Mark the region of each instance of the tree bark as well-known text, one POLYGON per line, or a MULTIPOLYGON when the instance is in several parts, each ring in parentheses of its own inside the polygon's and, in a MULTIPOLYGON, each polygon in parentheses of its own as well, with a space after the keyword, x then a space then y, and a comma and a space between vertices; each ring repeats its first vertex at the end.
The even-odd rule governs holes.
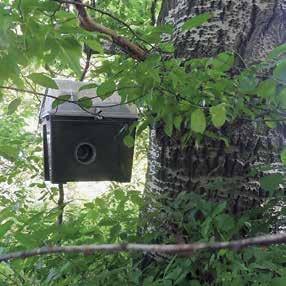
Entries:
MULTIPOLYGON (((198 147, 193 141, 185 148, 181 147, 179 140, 167 137, 160 127, 153 127, 150 133, 149 161, 145 194, 148 210, 156 214, 156 201, 162 200, 162 195, 174 198, 181 192, 195 192, 212 201, 227 201, 230 209, 233 213, 237 214, 255 207, 259 207, 268 194, 260 188, 259 181, 260 173, 253 177, 248 176, 252 167, 268 164, 277 172, 283 172, 279 156, 282 147, 285 143, 285 132, 282 126, 274 130, 254 122, 238 121, 221 129, 221 134, 229 138, 230 147, 226 148, 223 142, 206 138, 198 147), (218 181, 220 186, 216 187, 218 181)), ((159 18, 160 23, 172 22, 176 27, 173 37, 176 49, 176 57, 187 59, 192 58, 214 56, 223 51, 231 51, 238 55, 237 60, 238 67, 242 62, 248 65, 260 61, 275 47, 286 42, 286 0, 280 0, 267 1, 262 0, 164 0, 159 18), (214 15, 209 22, 194 30, 182 32, 180 28, 185 21, 194 16, 206 12, 210 12, 214 15)), ((154 220, 163 218, 157 213, 154 220)))

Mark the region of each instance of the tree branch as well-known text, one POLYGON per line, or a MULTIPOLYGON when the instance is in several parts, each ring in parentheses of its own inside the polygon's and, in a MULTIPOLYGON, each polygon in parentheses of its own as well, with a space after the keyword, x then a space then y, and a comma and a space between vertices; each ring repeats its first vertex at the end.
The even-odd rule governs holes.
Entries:
MULTIPOLYGON (((80 25, 86 30, 92 32, 97 32, 103 34, 104 34, 110 37, 110 40, 123 49, 128 54, 133 58, 137 60, 143 61, 146 57, 146 51, 138 45, 132 42, 126 38, 117 34, 115 31, 98 23, 97 23, 90 18, 85 9, 86 5, 83 4, 81 0, 77 0, 75 1, 68 1, 73 3, 78 13, 78 17, 80 22, 80 25)), ((62 2, 66 2, 64 1, 59 1, 62 2)))
POLYGON ((125 27, 139 40, 145 43, 145 44, 152 45, 145 40, 146 39, 141 38, 141 36, 131 28, 131 26, 119 18, 115 16, 111 13, 109 12, 98 8, 87 4, 77 2, 76 0, 75 1, 67 0, 52 0, 61 3, 76 5, 77 4, 94 11, 106 16, 107 16, 121 24, 121 25, 125 27))
POLYGON ((114 253, 117 252, 138 252, 161 253, 188 256, 192 256, 194 252, 205 250, 214 250, 216 251, 221 249, 240 250, 240 249, 252 246, 267 246, 275 244, 282 244, 286 243, 286 233, 278 233, 280 234, 266 235, 246 239, 222 242, 204 243, 182 244, 168 244, 170 245, 162 244, 163 245, 155 244, 96 244, 90 245, 68 246, 57 246, 37 248, 32 250, 8 253, 0 256, 0 262, 16 259, 24 259, 30 257, 54 254, 71 254, 80 253, 86 255, 91 255, 100 252, 114 253))
POLYGON ((86 60, 86 61, 84 69, 81 76, 80 81, 84 81, 85 78, 88 72, 90 65, 91 58, 92 54, 92 52, 91 48, 90 48, 86 45, 85 44, 86 60))

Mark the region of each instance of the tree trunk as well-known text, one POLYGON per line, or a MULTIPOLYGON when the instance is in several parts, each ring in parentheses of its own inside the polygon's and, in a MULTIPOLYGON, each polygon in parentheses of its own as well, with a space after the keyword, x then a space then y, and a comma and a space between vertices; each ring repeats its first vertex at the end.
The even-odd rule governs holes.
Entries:
MULTIPOLYGON (((273 130, 254 122, 238 121, 225 127, 219 132, 229 138, 230 147, 226 148, 223 142, 205 138, 198 147, 193 141, 185 148, 181 147, 179 140, 166 137, 160 127, 154 127, 150 133, 149 163, 145 193, 149 211, 154 213, 156 201, 168 196, 174 199, 180 192, 195 192, 212 201, 227 201, 232 213, 238 213, 259 206, 267 195, 259 186, 259 179, 261 173, 253 177, 248 176, 252 167, 268 164, 279 173, 282 167, 280 163, 279 154, 285 142, 285 132, 280 128, 273 130)), ((237 65, 258 62, 275 47, 286 41, 286 0, 239 0, 164 0, 159 18, 159 23, 172 22, 176 28, 173 37, 176 49, 176 57, 183 58, 190 58, 212 56, 224 51, 233 51, 237 56, 237 65), (179 27, 188 19, 203 12, 210 12, 214 15, 211 20, 197 29, 182 33, 179 27)), ((157 214, 154 218, 162 219, 157 214)))

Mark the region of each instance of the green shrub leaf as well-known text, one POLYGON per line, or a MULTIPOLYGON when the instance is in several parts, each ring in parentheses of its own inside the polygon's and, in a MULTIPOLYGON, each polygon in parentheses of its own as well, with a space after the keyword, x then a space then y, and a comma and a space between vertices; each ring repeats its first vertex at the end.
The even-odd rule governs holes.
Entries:
POLYGON ((226 120, 226 112, 225 105, 223 104, 219 104, 219 105, 211 107, 210 109, 211 117, 213 125, 217 128, 219 128, 223 126, 226 120))
POLYGON ((183 31, 189 30, 197 27, 200 26, 208 21, 212 16, 212 14, 210 13, 204 13, 197 16, 195 16, 190 19, 186 21, 182 27, 183 31))
POLYGON ((55 81, 49 77, 42 73, 33 73, 28 76, 29 80, 30 79, 35 83, 41 86, 48 88, 54 89, 58 89, 58 87, 55 81))
POLYGON ((206 120, 204 112, 200 109, 198 109, 194 111, 191 116, 191 128, 194 132, 201 133, 201 134, 205 131, 206 127, 206 120))

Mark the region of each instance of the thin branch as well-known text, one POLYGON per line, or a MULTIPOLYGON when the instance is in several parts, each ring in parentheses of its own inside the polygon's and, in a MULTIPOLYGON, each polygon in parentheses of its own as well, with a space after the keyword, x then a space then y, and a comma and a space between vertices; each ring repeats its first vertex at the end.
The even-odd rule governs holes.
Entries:
POLYGON ((87 45, 85 48, 87 49, 85 49, 86 51, 86 61, 84 69, 80 79, 80 81, 83 81, 85 79, 86 75, 88 72, 90 65, 91 58, 92 54, 92 52, 91 47, 90 49, 87 45))
POLYGON ((145 60, 146 56, 146 51, 136 44, 132 42, 128 39, 124 37, 119 35, 113 30, 100 24, 95 22, 90 18, 85 9, 85 5, 80 1, 82 0, 73 1, 78 13, 78 17, 81 25, 85 30, 92 32, 97 32, 103 34, 104 34, 110 37, 110 40, 120 47, 125 51, 133 58, 141 61, 145 60))
POLYGON ((57 205, 58 203, 59 214, 57 219, 57 223, 58 225, 62 225, 63 223, 63 216, 65 204, 64 201, 64 191, 63 184, 59 184, 59 196, 58 201, 57 205))
POLYGON ((49 97, 56 99, 58 98, 55 96, 47 95, 44 93, 28 90, 17 88, 9 86, 0 86, 0 89, 12 90, 13 91, 27 93, 40 96, 49 97))
POLYGON ((192 256, 195 252, 204 250, 215 251, 222 249, 238 250, 252 246, 269 246, 275 244, 286 244, 286 233, 260 236, 239 240, 231 241, 207 243, 177 244, 134 244, 133 243, 129 244, 121 243, 123 244, 97 244, 73 246, 57 246, 37 248, 29 251, 21 251, 9 253, 0 256, 0 262, 16 259, 24 259, 30 257, 54 254, 72 254, 79 253, 87 255, 91 255, 100 252, 114 253, 119 252, 138 252, 161 253, 171 254, 175 255, 192 256))
MULTIPOLYGON (((59 99, 57 96, 53 96, 48 94, 43 93, 29 90, 22 89, 8 86, 0 86, 0 89, 4 89, 9 90, 20 92, 27 93, 40 96, 47 97, 55 99, 59 99)), ((74 104, 78 104, 78 101, 68 100, 60 99, 61 100, 59 101, 72 103, 74 104)), ((93 96, 95 97, 85 98, 87 99, 82 99, 82 101, 98 98, 101 98, 98 96, 93 96)))

